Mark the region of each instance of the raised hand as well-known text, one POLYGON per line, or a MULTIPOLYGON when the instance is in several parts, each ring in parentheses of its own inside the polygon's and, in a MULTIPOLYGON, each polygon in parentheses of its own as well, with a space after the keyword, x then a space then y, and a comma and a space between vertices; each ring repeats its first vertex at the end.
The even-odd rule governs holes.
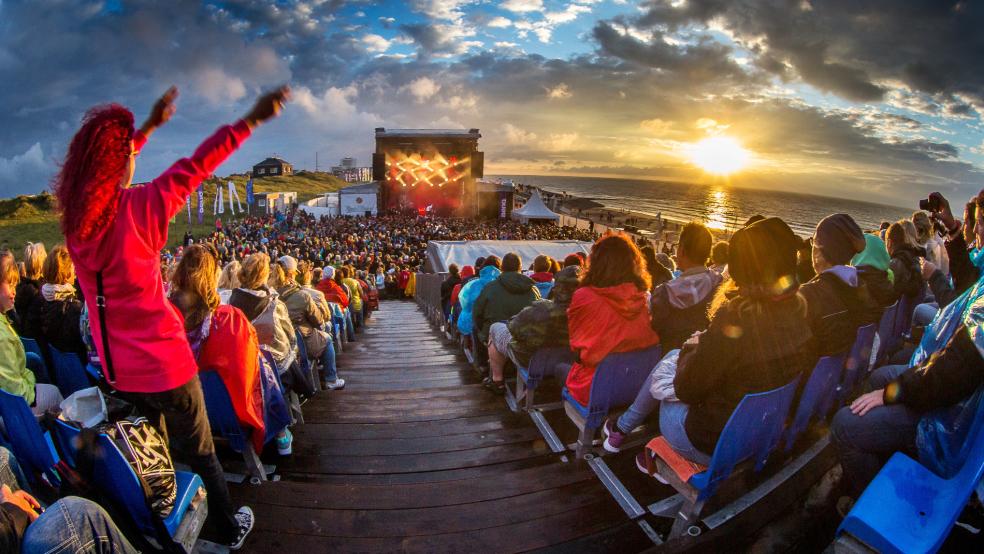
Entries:
POLYGON ((170 120, 176 110, 175 101, 178 95, 178 90, 175 86, 171 86, 155 103, 147 119, 141 128, 145 135, 149 135, 157 128, 170 120))
POLYGON ((251 129, 279 115, 284 105, 290 98, 290 87, 287 85, 282 85, 276 89, 261 96, 256 102, 254 106, 251 110, 243 119, 248 124, 251 129))

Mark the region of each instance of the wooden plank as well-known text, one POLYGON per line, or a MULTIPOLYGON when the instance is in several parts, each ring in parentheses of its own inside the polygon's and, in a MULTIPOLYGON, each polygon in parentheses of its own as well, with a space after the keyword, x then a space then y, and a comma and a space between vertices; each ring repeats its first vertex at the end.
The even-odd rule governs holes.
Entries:
POLYGON ((309 422, 297 427, 295 432, 295 436, 316 435, 327 440, 344 440, 348 441, 370 439, 388 439, 449 436, 460 434, 528 427, 530 423, 518 415, 507 412, 484 415, 472 415, 446 422, 393 423, 389 424, 326 423, 309 422))
POLYGON ((368 439, 352 441, 325 440, 310 434, 295 434, 294 455, 331 456, 347 455, 352 456, 371 456, 421 454, 457 451, 506 444, 535 441, 541 438, 536 428, 525 427, 517 429, 510 429, 436 437, 417 438, 368 439))
POLYGON ((542 456, 495 464, 457 468, 448 470, 412 473, 372 474, 335 474, 307 471, 303 468, 295 468, 288 470, 284 467, 278 467, 278 471, 286 478, 293 481, 322 482, 353 485, 360 484, 388 486, 394 487, 409 484, 441 482, 479 477, 491 479, 497 478, 505 473, 528 467, 541 466, 556 466, 556 457, 542 456))

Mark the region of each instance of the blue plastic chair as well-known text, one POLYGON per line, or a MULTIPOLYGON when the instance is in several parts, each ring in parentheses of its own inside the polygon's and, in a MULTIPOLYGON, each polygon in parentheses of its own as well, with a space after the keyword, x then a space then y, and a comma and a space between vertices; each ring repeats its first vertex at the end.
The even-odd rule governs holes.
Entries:
MULTIPOLYGON (((868 375, 876 328, 873 323, 859 328, 857 332, 857 338, 845 360, 843 374, 837 387, 837 391, 833 399, 833 409, 840 408, 868 375)), ((829 414, 830 405, 822 413, 829 414)))
POLYGON ((534 352, 527 367, 517 367, 517 384, 516 399, 525 398, 525 410, 530 412, 534 407, 534 394, 540 383, 546 378, 555 377, 561 371, 559 367, 565 365, 568 371, 575 358, 574 354, 569 347, 549 347, 541 348, 534 352))
POLYGON ((838 528, 837 535, 847 533, 881 553, 935 552, 940 549, 975 487, 984 476, 984 418, 978 416, 966 440, 972 445, 966 460, 960 470, 950 479, 943 479, 905 454, 895 453, 868 486, 838 528))
POLYGON ((657 345, 646 349, 628 352, 610 354, 603 359, 596 369, 592 382, 587 406, 581 404, 571 396, 569 391, 565 386, 562 392, 565 410, 568 416, 581 431, 576 446, 576 455, 578 459, 582 458, 588 448, 592 445, 595 433, 600 428, 611 409, 631 404, 653 369, 662 357, 661 346, 657 345))
POLYGON ((79 357, 74 353, 65 353, 49 345, 49 349, 53 363, 54 375, 54 380, 62 394, 66 398, 76 391, 93 386, 79 357))
POLYGON ((216 371, 199 371, 199 377, 205 402, 208 419, 213 433, 226 439, 233 450, 242 455, 250 475, 251 482, 255 484, 266 480, 266 473, 250 438, 250 433, 243 429, 235 412, 228 390, 216 371))
POLYGON ((911 328, 913 314, 915 309, 923 295, 918 295, 911 297, 903 295, 898 302, 898 307, 895 318, 894 336, 899 337, 900 344, 902 339, 909 336, 911 328))
POLYGON ((50 375, 50 373, 45 362, 45 357, 42 349, 35 339, 20 337, 25 353, 32 353, 40 357, 46 374, 50 375))
POLYGON ((755 472, 760 471, 765 465, 771 453, 776 449, 783 434, 783 430, 799 382, 797 378, 783 387, 760 393, 747 394, 733 411, 717 442, 708 467, 704 471, 694 474, 685 484, 669 469, 659 471, 685 500, 675 515, 671 536, 685 535, 690 527, 696 524, 706 501, 715 494, 720 484, 731 476, 736 466, 745 461, 753 462, 755 472))
POLYGON ((54 469, 60 458, 57 453, 50 434, 42 430, 38 422, 24 398, 4 391, 0 389, 0 416, 3 420, 9 442, 18 461, 27 471, 32 479, 37 475, 44 475, 51 484, 57 487, 60 482, 60 477, 54 469))
POLYGON ((879 367, 900 342, 900 337, 894 336, 896 325, 896 319, 899 307, 899 301, 886 308, 878 325, 878 332, 879 344, 877 353, 875 357, 875 367, 879 367))
POLYGON ((785 438, 785 448, 787 452, 791 451, 795 442, 815 417, 824 418, 829 411, 832 400, 836 395, 839 382, 844 364, 845 355, 822 356, 807 378, 792 421, 786 431, 785 438))
POLYGON ((302 371, 308 374, 315 385, 316 389, 320 390, 320 385, 321 381, 316 372, 314 365, 308 356, 303 336, 300 330, 295 326, 295 337, 298 347, 298 358, 302 371))

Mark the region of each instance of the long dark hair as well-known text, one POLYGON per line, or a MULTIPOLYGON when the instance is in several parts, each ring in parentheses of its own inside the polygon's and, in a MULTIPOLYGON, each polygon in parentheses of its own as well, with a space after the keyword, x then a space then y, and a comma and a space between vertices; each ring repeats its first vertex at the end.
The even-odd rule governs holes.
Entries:
POLYGON ((607 232, 594 243, 588 260, 587 269, 581 276, 580 281, 581 286, 605 287, 615 286, 626 283, 633 283, 639 291, 648 291, 651 286, 651 281, 644 258, 635 244, 624 235, 607 232))

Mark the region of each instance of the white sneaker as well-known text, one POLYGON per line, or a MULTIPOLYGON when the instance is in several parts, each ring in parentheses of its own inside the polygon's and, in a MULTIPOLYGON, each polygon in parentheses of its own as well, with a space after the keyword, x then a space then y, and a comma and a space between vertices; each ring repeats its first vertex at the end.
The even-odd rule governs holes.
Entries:
POLYGON ((324 390, 339 390, 344 388, 345 384, 345 379, 338 378, 334 381, 326 381, 324 384, 324 390))
POLYGON ((229 545, 229 550, 234 551, 239 550, 244 544, 247 537, 252 530, 254 525, 254 514, 250 507, 242 506, 234 516, 239 525, 239 529, 236 540, 229 545))
POLYGON ((292 434, 289 430, 285 429, 285 434, 281 437, 276 437, 276 444, 279 456, 288 456, 292 454, 292 444, 293 438, 292 434))

